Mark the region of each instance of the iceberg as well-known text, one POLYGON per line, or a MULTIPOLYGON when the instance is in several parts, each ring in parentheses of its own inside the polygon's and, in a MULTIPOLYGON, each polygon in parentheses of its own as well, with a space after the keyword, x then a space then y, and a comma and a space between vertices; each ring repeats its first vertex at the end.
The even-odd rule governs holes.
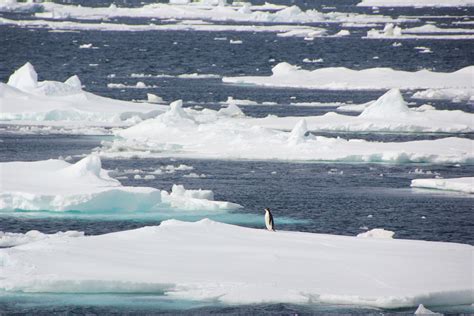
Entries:
POLYGON ((231 304, 242 304, 284 302, 302 304, 345 304, 383 308, 414 308, 419 306, 473 304, 472 271, 472 246, 463 244, 409 240, 366 238, 286 231, 269 232, 264 229, 255 229, 225 224, 205 219, 197 222, 165 221, 159 225, 95 236, 51 238, 10 248, 0 249, 0 289, 9 292, 45 293, 144 293, 167 296, 175 299, 208 300, 231 304))
POLYGON ((286 87, 327 90, 366 90, 389 89, 395 88, 402 89, 454 88, 472 89, 472 74, 474 71, 474 66, 468 66, 452 73, 434 72, 425 69, 413 72, 397 70, 390 68, 372 68, 361 70, 353 70, 342 67, 333 67, 319 68, 312 71, 302 69, 296 66, 283 62, 273 67, 271 76, 257 76, 223 77, 222 82, 236 84, 247 84, 274 87, 286 87))
MULTIPOLYGON (((313 135, 306 131, 311 130, 308 118, 290 117, 295 120, 290 132, 280 130, 284 121, 277 121, 276 128, 264 127, 265 119, 260 119, 223 115, 217 111, 206 109, 200 111, 182 108, 182 101, 171 103, 169 111, 153 119, 146 120, 126 129, 116 131, 115 134, 120 137, 110 142, 104 142, 98 153, 105 157, 180 157, 214 159, 237 159, 303 161, 340 161, 363 162, 390 162, 394 163, 413 162, 448 163, 472 163, 474 158, 472 148, 474 141, 469 139, 452 137, 443 139, 388 143, 374 142, 356 139, 333 138, 313 135)), ((386 118, 380 119, 378 111, 372 109, 366 115, 382 121, 386 118)), ((407 119, 402 115, 400 120, 407 119)), ((268 124, 276 122, 270 120, 268 124)), ((284 120, 289 118, 279 118, 284 120)))
POLYGON ((183 186, 173 186, 171 193, 148 187, 140 187, 122 186, 119 181, 109 176, 109 172, 103 169, 98 155, 89 155, 74 164, 61 160, 52 159, 43 161, 27 162, 0 162, 0 173, 2 180, 0 184, 0 213, 10 213, 17 210, 58 212, 75 211, 86 213, 109 213, 124 212, 180 210, 203 210, 210 211, 239 209, 240 205, 228 202, 214 201, 213 191, 185 190, 183 186))
POLYGON ((12 74, 7 83, 0 83, 0 124, 35 124, 76 127, 81 126, 129 126, 141 120, 153 117, 164 112, 167 107, 163 105, 130 102, 106 98, 84 91, 78 76, 72 76, 64 82, 52 81, 38 81, 38 76, 34 68, 30 63, 27 63, 12 74))
POLYGON ((461 192, 465 193, 474 194, 474 177, 463 177, 459 178, 453 178, 443 179, 439 178, 433 179, 415 179, 411 181, 411 187, 418 188, 434 189, 438 190, 453 191, 461 192))

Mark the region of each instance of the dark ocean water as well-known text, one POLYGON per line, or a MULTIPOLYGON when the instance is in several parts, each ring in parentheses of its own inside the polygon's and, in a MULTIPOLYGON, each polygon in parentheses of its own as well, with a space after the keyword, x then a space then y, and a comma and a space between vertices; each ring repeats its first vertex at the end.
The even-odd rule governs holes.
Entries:
MULTIPOLYGON (((375 40, 361 39, 369 28, 351 29, 351 36, 344 38, 316 38, 312 43, 296 38, 278 38, 275 34, 224 32, 99 32, 59 33, 0 26, 0 81, 5 82, 14 70, 28 61, 34 65, 41 80, 64 80, 76 73, 88 91, 114 98, 128 100, 144 100, 147 92, 156 93, 168 101, 182 99, 189 104, 215 108, 229 96, 239 99, 277 102, 279 106, 247 106, 242 109, 250 116, 283 115, 319 115, 334 109, 328 108, 302 107, 289 105, 295 102, 345 102, 362 103, 379 97, 384 91, 335 91, 265 88, 222 84, 221 79, 131 78, 132 73, 176 75, 195 72, 230 76, 271 74, 271 67, 282 61, 300 65, 307 69, 342 66, 355 69, 386 67, 411 71, 425 68, 440 71, 453 71, 474 63, 474 42, 466 40, 402 40, 402 47, 392 47, 394 40, 375 40), (135 84, 138 80, 159 87, 150 89, 108 89, 107 83, 135 84), (243 45, 231 45, 226 41, 215 41, 216 36, 243 40, 243 45), (301 61, 305 58, 313 59, 324 58, 324 63, 306 64, 301 61), (419 54, 417 46, 431 47, 433 54, 419 54), (78 49, 83 43, 92 43, 100 49, 78 49)), ((186 188, 213 189, 216 199, 239 203, 245 208, 233 213, 214 216, 216 220, 254 227, 262 227, 262 209, 267 206, 274 210, 276 225, 281 229, 353 236, 368 229, 379 227, 394 231, 396 238, 431 240, 474 244, 473 197, 466 194, 410 189, 410 179, 438 175, 445 177, 473 176, 474 166, 468 165, 311 163, 162 159, 106 160, 102 166, 119 173, 127 169, 151 170, 163 165, 183 163, 194 167, 193 173, 205 174, 206 178, 186 178, 182 172, 161 175, 152 180, 120 179, 124 185, 149 186, 169 190, 173 184, 184 184, 186 188), (422 169, 431 175, 414 174, 415 169, 422 169)), ((62 315, 171 314, 223 314, 240 315, 282 314, 413 314, 413 309, 388 311, 347 306, 297 306, 289 304, 278 304, 242 306, 222 306, 215 303, 171 301, 159 296, 119 295, 29 295, 0 293, 0 314, 62 315)), ((80 230, 92 235, 158 224, 165 218, 177 216, 145 217, 98 216, 90 218, 73 214, 58 216, 35 214, 0 216, 0 231, 23 232, 33 229, 51 233, 63 230, 80 230)), ((111 137, 99 136, 22 135, 2 132, 0 136, 0 161, 30 161, 70 156, 77 160, 111 137)), ((419 23, 409 24, 414 27, 430 20, 443 27, 474 14, 474 9, 457 8, 443 9, 380 8, 380 14, 428 16, 419 23)), ((320 135, 383 141, 404 141, 445 137, 441 134, 426 134, 320 133, 320 135)), ((368 13, 373 9, 354 7, 355 1, 298 1, 276 0, 272 3, 297 4, 304 8, 314 8, 327 12, 326 6, 337 6, 337 11, 368 13)), ((438 109, 458 109, 474 113, 474 106, 465 102, 429 101, 438 109)), ((471 306, 431 308, 446 313, 473 312, 471 306)), ((89 5, 110 5, 110 0, 71 1, 89 5)), ((341 27, 337 24, 316 24, 335 34, 341 27)), ((150 23, 149 19, 118 19, 123 23, 150 23)), ((404 92, 405 99, 417 106, 428 102, 410 99, 411 93, 404 92)), ((121 5, 137 6, 143 1, 113 1, 121 5)), ((181 215, 176 217, 187 220, 198 220, 200 216, 181 215)), ((6 15, 4 17, 31 18, 27 15, 6 15)), ((474 138, 471 133, 456 136, 474 138)))

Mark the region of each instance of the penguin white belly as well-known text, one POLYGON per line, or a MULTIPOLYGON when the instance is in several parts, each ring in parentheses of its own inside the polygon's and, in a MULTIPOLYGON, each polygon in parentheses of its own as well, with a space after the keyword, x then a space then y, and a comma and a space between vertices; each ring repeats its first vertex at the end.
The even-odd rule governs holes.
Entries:
POLYGON ((269 212, 266 212, 265 217, 265 224, 267 229, 269 230, 273 230, 273 218, 272 220, 271 216, 269 212))

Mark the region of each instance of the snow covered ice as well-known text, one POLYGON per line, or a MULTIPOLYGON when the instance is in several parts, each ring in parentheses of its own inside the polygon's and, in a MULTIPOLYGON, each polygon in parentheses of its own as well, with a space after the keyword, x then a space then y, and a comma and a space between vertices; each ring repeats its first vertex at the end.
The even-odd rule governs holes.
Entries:
POLYGON ((471 304, 473 291, 471 282, 472 264, 472 246, 459 244, 406 240, 362 238, 286 231, 269 232, 265 230, 240 227, 204 219, 194 223, 167 220, 160 225, 96 236, 52 238, 7 249, 0 250, 0 288, 6 291, 40 292, 125 293, 160 293, 178 299, 205 300, 211 299, 233 304, 271 302, 348 304, 388 308, 415 307, 419 305, 471 304), (83 270, 87 266, 94 266, 94 269, 83 270), (430 269, 419 269, 424 266, 430 269))
POLYGON ((354 70, 342 67, 333 67, 321 68, 310 71, 288 63, 282 62, 273 67, 271 76, 253 76, 231 77, 223 77, 223 82, 237 84, 249 84, 274 87, 288 87, 314 89, 343 90, 364 90, 389 89, 393 88, 404 89, 452 88, 457 88, 472 89, 472 78, 473 66, 466 67, 450 73, 434 72, 425 69, 414 72, 396 70, 389 68, 376 68, 360 70, 354 70))
POLYGON ((466 193, 474 194, 474 177, 464 177, 462 178, 438 179, 414 179, 411 183, 411 187, 418 188, 434 189, 438 190, 451 191, 456 191, 466 193))
MULTIPOLYGON (((243 117, 235 104, 232 111, 227 108, 216 111, 207 109, 200 111, 182 108, 182 101, 175 101, 170 106, 170 110, 154 119, 149 119, 129 128, 115 132, 121 138, 105 144, 99 153, 107 157, 180 157, 226 159, 248 159, 267 160, 271 159, 301 161, 338 161, 393 162, 472 163, 474 156, 472 150, 473 140, 454 137, 434 140, 427 140, 398 143, 376 142, 354 139, 333 138, 313 135, 308 132, 308 121, 312 124, 319 119, 324 120, 337 114, 333 113, 320 117, 299 118, 291 117, 254 119, 243 117), (291 132, 283 131, 291 128, 291 132)), ((411 112, 400 98, 399 92, 395 90, 388 93, 366 109, 359 117, 350 117, 338 115, 346 121, 346 126, 353 126, 351 119, 370 125, 369 130, 377 130, 372 126, 378 119, 387 124, 385 117, 397 115, 399 119, 395 126, 404 124, 413 130, 418 130, 410 120, 410 116, 414 116, 416 121, 427 122, 424 113, 411 112)), ((461 130, 470 129, 469 125, 460 125, 461 130)), ((468 122, 473 115, 465 113, 468 122)), ((456 116, 463 117, 461 112, 456 116)))
POLYGON ((31 162, 8 162, 0 163, 0 171, 2 178, 0 185, 0 213, 9 213, 17 210, 62 212, 66 211, 97 212, 113 212, 162 211, 173 209, 194 211, 205 210, 231 210, 239 208, 238 204, 228 202, 214 201, 213 191, 204 190, 187 190, 181 185, 174 185, 170 193, 150 187, 140 187, 122 186, 120 182, 110 177, 107 171, 101 168, 101 159, 96 155, 90 155, 73 164, 60 160, 51 160, 31 162))
POLYGON ((30 63, 27 63, 12 74, 7 83, 0 83, 0 123, 7 124, 37 124, 76 127, 85 125, 90 126, 124 126, 131 125, 143 119, 153 117, 165 111, 166 107, 154 104, 138 103, 111 99, 103 97, 84 91, 78 76, 73 76, 64 82, 52 81, 38 81, 38 76, 34 68, 30 63))
POLYGON ((452 0, 262 1, 200 0, 86 1, 0 0, 0 311, 15 314, 276 314, 467 314, 474 313, 472 203, 474 188, 474 110, 472 49, 474 0, 452 0), (265 207, 272 210, 277 232, 265 230, 265 207))

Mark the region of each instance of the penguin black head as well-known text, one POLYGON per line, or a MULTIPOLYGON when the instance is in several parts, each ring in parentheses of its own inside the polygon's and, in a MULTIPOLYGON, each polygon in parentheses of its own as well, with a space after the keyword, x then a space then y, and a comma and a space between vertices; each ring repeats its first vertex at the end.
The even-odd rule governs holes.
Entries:
POLYGON ((270 209, 269 208, 265 208, 264 210, 270 212, 270 209))

